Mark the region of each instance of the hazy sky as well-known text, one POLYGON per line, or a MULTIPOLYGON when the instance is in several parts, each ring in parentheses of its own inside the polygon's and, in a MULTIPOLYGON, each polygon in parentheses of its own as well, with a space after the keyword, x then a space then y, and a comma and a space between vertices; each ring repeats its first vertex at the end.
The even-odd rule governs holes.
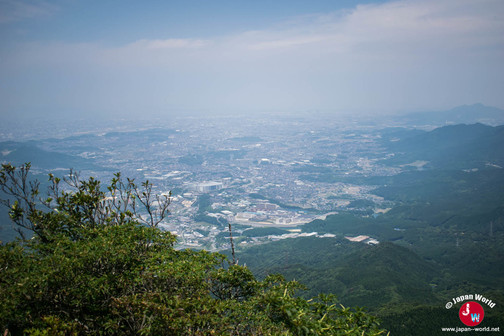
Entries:
POLYGON ((498 0, 312 1, 257 0, 203 1, 57 0, 53 1, 23 0, 0 0, 0 114, 5 115, 81 115, 136 114, 141 115, 183 113, 283 112, 319 111, 384 113, 402 111, 447 109, 462 104, 480 103, 504 108, 504 0, 498 0))

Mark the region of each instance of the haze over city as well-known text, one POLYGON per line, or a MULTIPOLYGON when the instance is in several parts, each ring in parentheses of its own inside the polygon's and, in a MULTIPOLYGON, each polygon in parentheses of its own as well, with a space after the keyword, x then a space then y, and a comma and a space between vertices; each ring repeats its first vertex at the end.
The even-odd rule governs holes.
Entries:
POLYGON ((501 333, 504 321, 504 0, 252 0, 151 0, 0 0, 0 335, 402 335, 421 336, 470 331, 501 333))
POLYGON ((19 1, 1 0, 0 6, 0 112, 5 118, 62 117, 173 116, 253 113, 280 114, 288 113, 383 114, 448 109, 459 105, 477 103, 504 108, 504 66, 504 2, 499 0, 393 1, 159 1, 19 1))

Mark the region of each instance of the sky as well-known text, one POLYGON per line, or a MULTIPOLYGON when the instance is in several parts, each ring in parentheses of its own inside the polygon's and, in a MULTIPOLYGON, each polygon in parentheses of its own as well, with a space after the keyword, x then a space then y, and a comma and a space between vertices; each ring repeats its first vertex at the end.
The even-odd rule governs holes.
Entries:
POLYGON ((385 114, 414 111, 442 110, 465 104, 479 103, 504 108, 504 0, 404 0, 392 1, 310 0, 201 1, 63 0, 0 0, 0 113, 4 116, 93 116, 149 116, 319 112, 341 114, 385 114))

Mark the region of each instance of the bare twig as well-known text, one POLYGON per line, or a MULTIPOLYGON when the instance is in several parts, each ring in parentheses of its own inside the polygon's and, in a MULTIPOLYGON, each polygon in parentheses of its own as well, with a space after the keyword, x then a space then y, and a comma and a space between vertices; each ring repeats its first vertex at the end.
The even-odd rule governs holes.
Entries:
POLYGON ((103 225, 121 225, 131 221, 138 221, 151 227, 157 227, 165 218, 169 212, 168 208, 171 202, 171 192, 167 195, 153 195, 153 185, 148 181, 142 183, 140 188, 135 184, 134 179, 123 180, 120 173, 115 174, 108 189, 109 194, 101 190, 101 183, 92 177, 81 181, 79 174, 73 170, 62 179, 49 174, 49 185, 46 198, 39 197, 40 182, 36 180, 29 180, 29 171, 32 166, 28 163, 17 168, 9 164, 2 164, 0 172, 0 189, 7 197, 0 199, 0 203, 10 209, 10 217, 17 226, 16 230, 24 239, 23 228, 32 231, 44 240, 46 234, 63 229, 73 230, 78 225, 84 225, 92 227, 103 225), (67 216, 73 220, 69 221, 60 216, 67 216), (67 187, 61 187, 61 180, 65 183, 67 187))

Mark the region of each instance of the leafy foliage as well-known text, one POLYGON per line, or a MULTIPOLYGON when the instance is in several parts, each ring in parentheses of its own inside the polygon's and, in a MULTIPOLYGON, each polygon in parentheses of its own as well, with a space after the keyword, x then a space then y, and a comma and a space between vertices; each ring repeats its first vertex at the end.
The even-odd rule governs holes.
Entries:
POLYGON ((229 263, 223 255, 203 251, 177 250, 173 248, 176 238, 170 233, 159 230, 156 225, 166 212, 169 199, 164 203, 150 193, 150 185, 147 181, 140 190, 132 180, 123 181, 118 173, 106 192, 101 190, 99 181, 94 179, 82 180, 71 174, 67 181, 72 189, 61 190, 61 181, 50 175, 50 197, 41 198, 37 182, 30 183, 28 178, 29 164, 18 168, 8 165, 2 165, 0 186, 16 200, 4 200, 4 204, 10 206, 10 215, 15 223, 35 232, 34 238, 28 240, 22 239, 0 246, 0 327, 4 334, 19 335, 134 335, 377 335, 385 333, 378 326, 376 319, 359 309, 340 307, 332 296, 321 296, 312 300, 306 300, 296 295, 303 287, 295 281, 286 281, 280 276, 268 276, 262 281, 257 280, 246 267, 229 263))

